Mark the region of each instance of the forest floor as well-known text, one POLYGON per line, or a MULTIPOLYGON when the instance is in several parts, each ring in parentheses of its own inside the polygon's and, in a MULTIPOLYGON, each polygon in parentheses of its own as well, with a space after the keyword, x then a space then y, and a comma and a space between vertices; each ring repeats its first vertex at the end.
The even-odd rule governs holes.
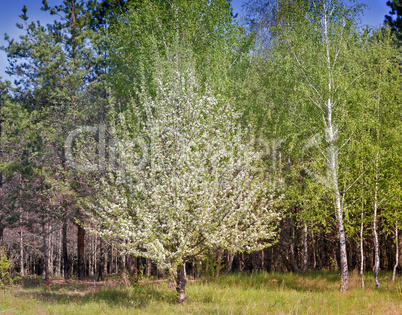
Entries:
POLYGON ((305 314, 402 314, 402 278, 398 276, 394 284, 391 280, 391 274, 387 272, 380 273, 380 289, 374 289, 373 273, 366 274, 366 289, 360 289, 360 279, 356 272, 350 273, 349 292, 343 294, 339 293, 339 274, 335 272, 316 271, 303 274, 279 273, 260 273, 256 274, 238 273, 222 276, 216 279, 205 277, 200 280, 189 281, 187 287, 187 301, 185 305, 177 305, 174 286, 170 281, 150 280, 145 279, 129 287, 124 286, 121 280, 116 276, 94 284, 94 280, 83 281, 73 280, 50 280, 50 286, 45 286, 40 278, 24 279, 20 285, 0 293, 0 314, 165 314, 305 314))

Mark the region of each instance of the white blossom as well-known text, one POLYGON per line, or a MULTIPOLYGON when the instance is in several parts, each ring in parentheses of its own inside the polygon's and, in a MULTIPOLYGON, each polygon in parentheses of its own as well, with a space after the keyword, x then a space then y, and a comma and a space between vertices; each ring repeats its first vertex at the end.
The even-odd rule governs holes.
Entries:
POLYGON ((214 96, 211 90, 200 88, 191 70, 181 73, 176 71, 157 77, 157 93, 152 97, 144 87, 139 95, 140 105, 132 103, 128 110, 120 115, 116 125, 116 134, 120 138, 115 147, 115 153, 124 168, 112 171, 101 179, 96 187, 97 202, 92 204, 92 210, 98 215, 92 216, 91 225, 95 231, 104 237, 127 240, 117 243, 125 252, 151 258, 162 267, 174 267, 193 256, 202 254, 206 249, 221 248, 234 252, 261 249, 274 241, 276 236, 275 229, 279 216, 273 209, 265 174, 258 169, 260 154, 248 143, 247 132, 238 124, 240 116, 223 98, 214 96))

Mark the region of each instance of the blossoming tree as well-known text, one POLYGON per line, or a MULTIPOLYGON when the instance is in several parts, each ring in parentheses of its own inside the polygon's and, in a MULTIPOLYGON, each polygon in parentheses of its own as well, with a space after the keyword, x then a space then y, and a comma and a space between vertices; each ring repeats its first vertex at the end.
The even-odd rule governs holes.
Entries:
POLYGON ((137 100, 122 113, 115 115, 114 136, 118 141, 109 149, 111 158, 110 171, 96 184, 97 200, 91 204, 94 214, 91 224, 93 230, 104 238, 126 240, 115 244, 127 253, 153 259, 158 266, 172 270, 177 282, 178 302, 185 302, 185 261, 200 255, 208 249, 219 248, 232 252, 258 250, 273 243, 276 235, 275 230, 279 215, 272 208, 272 199, 268 193, 266 175, 261 167, 261 156, 248 141, 245 130, 239 125, 239 116, 230 105, 214 95, 211 91, 200 87, 192 70, 181 71, 174 67, 166 74, 159 74, 155 80, 156 94, 152 96, 144 87, 138 94, 137 100))

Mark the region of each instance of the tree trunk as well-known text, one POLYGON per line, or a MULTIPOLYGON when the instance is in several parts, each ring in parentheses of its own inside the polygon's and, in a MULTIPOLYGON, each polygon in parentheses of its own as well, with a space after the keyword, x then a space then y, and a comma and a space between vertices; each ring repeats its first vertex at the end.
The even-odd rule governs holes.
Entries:
POLYGON ((245 255, 243 251, 242 254, 241 252, 238 256, 239 262, 239 271, 242 272, 244 270, 245 266, 245 255))
POLYGON ((328 73, 328 97, 326 106, 327 114, 326 112, 325 130, 327 134, 329 146, 329 153, 327 161, 331 176, 331 181, 329 184, 335 195, 335 203, 339 234, 340 254, 341 283, 340 288, 340 292, 346 292, 348 289, 348 268, 346 244, 345 232, 343 222, 343 206, 341 202, 341 197, 338 185, 338 172, 337 168, 338 166, 337 149, 335 143, 336 129, 332 120, 332 111, 333 107, 332 96, 333 91, 332 82, 333 79, 332 74, 333 70, 332 67, 332 63, 330 55, 330 49, 327 22, 327 17, 325 12, 324 17, 324 37, 326 49, 328 73))
POLYGON ((89 244, 89 251, 87 255, 88 267, 88 274, 89 276, 93 276, 93 260, 92 262, 93 254, 92 256, 93 250, 93 241, 91 237, 92 236, 88 236, 88 240, 87 241, 89 244))
POLYGON ((4 230, 4 226, 1 222, 1 216, 0 218, 0 246, 4 245, 3 244, 4 230))
MULTIPOLYGON (((127 270, 127 255, 122 255, 121 258, 121 267, 123 272, 126 272, 127 270)), ((127 240, 126 243, 127 245, 127 240)))
POLYGON ((361 222, 360 231, 360 271, 361 283, 361 287, 364 288, 365 287, 364 274, 364 249, 363 245, 364 245, 363 239, 364 225, 363 219, 364 211, 364 205, 362 200, 361 222))
POLYGON ((130 275, 135 277, 135 281, 137 284, 138 280, 138 261, 137 257, 131 255, 128 257, 131 257, 130 262, 130 269, 129 271, 130 275))
POLYGON ((42 225, 43 241, 43 245, 44 263, 44 271, 45 281, 48 281, 49 277, 49 273, 48 256, 48 252, 46 236, 46 231, 45 224, 43 221, 42 225))
POLYGON ((199 279, 201 277, 202 271, 202 260, 198 259, 196 259, 195 262, 195 278, 199 279))
POLYGON ((118 263, 119 259, 118 251, 116 249, 115 252, 115 273, 118 274, 119 272, 119 267, 118 263))
POLYGON ((330 156, 329 165, 331 173, 331 186, 335 195, 335 204, 338 223, 339 238, 340 250, 340 258, 341 280, 340 291, 345 293, 348 289, 348 264, 347 259, 346 240, 344 227, 343 222, 343 207, 341 202, 341 198, 338 183, 337 158, 337 149, 334 143, 335 138, 335 134, 334 127, 332 123, 332 110, 331 99, 328 99, 328 107, 327 105, 328 114, 327 133, 329 137, 329 145, 330 156))
POLYGON ((398 221, 396 221, 395 236, 395 242, 396 247, 395 258, 395 264, 393 268, 393 272, 392 279, 393 283, 395 281, 396 273, 397 268, 399 264, 399 234, 398 225, 398 221))
POLYGON ((312 231, 311 235, 312 239, 312 243, 313 259, 313 269, 316 269, 317 264, 316 257, 315 242, 314 236, 314 232, 312 231))
POLYGON ((98 237, 96 236, 94 236, 94 249, 93 260, 94 268, 93 266, 94 275, 96 275, 97 267, 97 257, 98 241, 98 237))
POLYGON ((102 273, 104 270, 105 259, 103 247, 103 243, 102 239, 100 239, 99 244, 100 251, 99 260, 98 273, 98 277, 97 281, 103 281, 103 277, 102 273))
POLYGON ((164 279, 165 275, 165 270, 163 268, 159 268, 158 266, 157 273, 158 279, 164 279))
POLYGON ((89 256, 88 258, 89 266, 88 271, 90 276, 93 276, 94 274, 94 250, 95 246, 94 242, 94 238, 93 236, 89 236, 88 239, 90 246, 89 256))
POLYGON ((78 245, 78 279, 80 280, 84 280, 85 278, 85 229, 80 226, 78 226, 78 231, 77 235, 78 239, 77 241, 78 245))
POLYGON ((54 238, 52 230, 52 226, 51 223, 48 223, 48 232, 47 230, 48 238, 48 247, 49 257, 49 275, 52 276, 53 276, 54 272, 53 271, 54 257, 53 252, 54 254, 54 242, 53 238, 54 238))
POLYGON ((56 275, 60 277, 61 275, 61 269, 62 251, 62 233, 59 229, 58 235, 58 239, 57 254, 58 260, 57 258, 56 271, 56 275))
POLYGON ((103 272, 105 275, 108 274, 109 269, 108 268, 108 249, 107 244, 103 251, 104 253, 103 262, 104 260, 104 268, 103 272))
POLYGON ((62 245, 63 265, 63 269, 64 279, 66 280, 68 279, 69 269, 68 255, 67 248, 67 219, 64 219, 62 227, 62 245))
POLYGON ((217 253, 217 259, 216 268, 215 277, 218 278, 220 274, 222 258, 222 250, 219 249, 217 253))
POLYGON ((23 228, 21 222, 22 220, 20 216, 20 271, 21 277, 25 276, 24 263, 24 251, 23 234, 23 228))
POLYGON ((345 293, 348 289, 348 270, 347 255, 346 244, 345 233, 343 223, 343 210, 341 207, 340 201, 339 190, 336 198, 338 217, 339 232, 340 250, 341 278, 341 282, 340 291, 345 293))
MULTIPOLYGON (((25 276, 24 263, 24 251, 23 232, 23 211, 21 202, 22 198, 21 199, 22 191, 22 177, 23 176, 19 175, 19 184, 20 186, 19 193, 20 202, 19 206, 20 214, 19 220, 20 230, 20 271, 21 277, 25 276)), ((0 180, 1 182, 1 178, 0 180)))
POLYGON ((145 271, 146 275, 148 278, 151 277, 152 264, 152 260, 149 258, 147 258, 146 261, 146 269, 145 271))
POLYGON ((184 263, 178 267, 176 283, 177 284, 176 288, 177 294, 177 303, 184 304, 186 300, 185 285, 186 287, 187 278, 185 266, 185 263, 184 263))
POLYGON ((108 256, 109 260, 108 266, 109 268, 108 273, 111 274, 113 273, 113 248, 111 244, 109 247, 109 252, 108 256))
POLYGON ((302 271, 303 273, 307 271, 308 255, 308 237, 307 239, 308 233, 308 227, 306 222, 304 222, 303 239, 303 246, 304 250, 303 259, 303 264, 302 271))
POLYGON ((227 274, 231 272, 232 270, 233 263, 234 257, 235 256, 234 253, 228 252, 227 257, 227 261, 225 273, 227 274))
POLYGON ((374 273, 374 277, 376 288, 379 288, 378 276, 380 264, 379 255, 379 244, 377 230, 377 222, 378 200, 378 161, 379 155, 377 152, 376 159, 376 172, 375 181, 374 202, 374 210, 373 223, 373 227, 375 258, 374 273))

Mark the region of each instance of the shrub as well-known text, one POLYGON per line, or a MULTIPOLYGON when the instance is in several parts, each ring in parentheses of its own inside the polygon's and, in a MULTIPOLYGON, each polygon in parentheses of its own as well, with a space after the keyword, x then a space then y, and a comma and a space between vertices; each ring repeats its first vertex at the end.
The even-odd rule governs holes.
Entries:
POLYGON ((0 289, 5 290, 7 286, 10 286, 20 279, 19 277, 12 279, 9 272, 12 267, 12 262, 8 259, 7 255, 6 250, 4 247, 0 247, 0 289))

